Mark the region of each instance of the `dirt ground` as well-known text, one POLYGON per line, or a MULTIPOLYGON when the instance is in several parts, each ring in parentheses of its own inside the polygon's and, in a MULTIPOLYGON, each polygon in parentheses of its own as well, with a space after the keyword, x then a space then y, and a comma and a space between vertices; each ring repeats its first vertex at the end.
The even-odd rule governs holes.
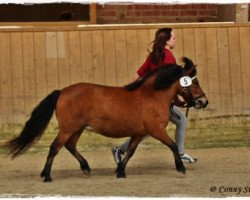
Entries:
POLYGON ((56 158, 52 170, 52 174, 53 182, 45 184, 39 176, 45 162, 47 152, 27 153, 16 159, 12 160, 2 153, 0 156, 0 195, 4 197, 11 195, 29 197, 44 195, 57 196, 119 196, 142 197, 207 197, 250 196, 250 147, 233 148, 188 149, 187 152, 198 157, 198 162, 194 164, 185 164, 187 170, 185 175, 179 174, 175 169, 173 157, 169 149, 163 146, 149 149, 139 148, 127 166, 127 179, 117 179, 114 173, 115 165, 110 149, 106 147, 98 148, 90 151, 81 152, 88 161, 92 171, 90 176, 87 176, 81 172, 78 162, 63 148, 56 158))

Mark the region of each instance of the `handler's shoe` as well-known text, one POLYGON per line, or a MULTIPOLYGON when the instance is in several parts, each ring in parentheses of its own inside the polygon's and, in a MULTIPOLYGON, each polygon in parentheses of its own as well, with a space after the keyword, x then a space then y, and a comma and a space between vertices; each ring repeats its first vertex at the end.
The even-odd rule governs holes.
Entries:
POLYGON ((113 147, 115 148, 111 148, 112 153, 115 161, 117 163, 115 164, 119 164, 122 160, 122 156, 124 155, 124 152, 118 147, 113 147))
POLYGON ((197 162, 198 159, 197 158, 193 158, 187 154, 183 153, 185 154, 180 155, 181 158, 183 162, 186 162, 193 163, 197 162))

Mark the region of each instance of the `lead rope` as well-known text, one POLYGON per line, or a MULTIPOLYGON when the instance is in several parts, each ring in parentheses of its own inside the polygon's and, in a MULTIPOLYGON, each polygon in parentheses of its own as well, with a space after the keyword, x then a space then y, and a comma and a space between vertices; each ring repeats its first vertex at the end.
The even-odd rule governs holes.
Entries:
POLYGON ((187 107, 186 112, 186 119, 188 117, 189 109, 189 107, 187 107))

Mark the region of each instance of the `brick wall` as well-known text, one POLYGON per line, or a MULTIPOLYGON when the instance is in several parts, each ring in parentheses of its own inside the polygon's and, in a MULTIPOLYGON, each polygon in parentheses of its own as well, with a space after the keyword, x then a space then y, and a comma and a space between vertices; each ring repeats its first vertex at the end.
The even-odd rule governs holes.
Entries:
POLYGON ((97 23, 148 23, 157 23, 180 22, 188 22, 217 21, 217 4, 191 4, 179 5, 175 5, 143 4, 118 5, 106 4, 102 5, 98 4, 97 7, 97 23))

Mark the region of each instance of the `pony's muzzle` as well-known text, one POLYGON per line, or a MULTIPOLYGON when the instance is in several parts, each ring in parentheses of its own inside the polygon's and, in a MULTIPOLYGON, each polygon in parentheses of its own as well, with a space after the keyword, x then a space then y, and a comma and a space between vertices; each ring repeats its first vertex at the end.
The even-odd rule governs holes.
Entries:
POLYGON ((194 103, 194 108, 197 109, 206 108, 208 104, 209 103, 207 99, 197 99, 194 103))

